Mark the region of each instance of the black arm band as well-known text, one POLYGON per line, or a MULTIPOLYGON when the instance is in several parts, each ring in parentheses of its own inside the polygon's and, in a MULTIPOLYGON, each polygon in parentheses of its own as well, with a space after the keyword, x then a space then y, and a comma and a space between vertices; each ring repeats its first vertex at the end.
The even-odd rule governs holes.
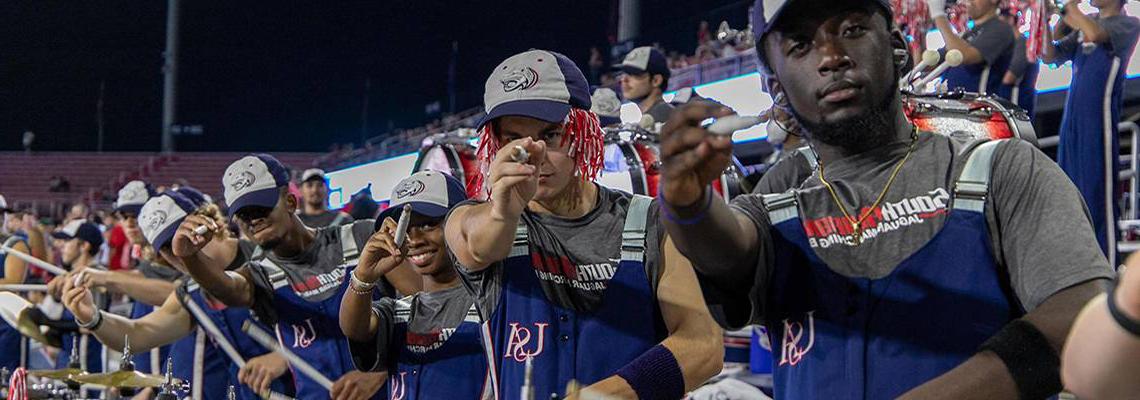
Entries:
POLYGON ((1060 392, 1063 388, 1059 372, 1059 356, 1042 332, 1029 322, 1018 319, 1007 324, 995 335, 982 344, 979 351, 990 351, 996 354, 1004 363, 1016 385, 1021 399, 1044 399, 1060 392))
POLYGON ((1117 285, 1115 285, 1108 291, 1106 302, 1111 315, 1115 321, 1120 327, 1134 336, 1140 337, 1140 321, 1135 320, 1124 314, 1119 308, 1115 296, 1117 285))

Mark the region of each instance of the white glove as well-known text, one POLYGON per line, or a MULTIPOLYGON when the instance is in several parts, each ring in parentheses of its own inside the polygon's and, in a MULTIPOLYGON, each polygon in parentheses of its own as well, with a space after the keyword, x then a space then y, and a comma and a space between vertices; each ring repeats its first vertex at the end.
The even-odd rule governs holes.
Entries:
POLYGON ((946 15, 945 11, 946 7, 946 0, 925 0, 929 10, 930 17, 932 20, 938 17, 945 17, 946 15))

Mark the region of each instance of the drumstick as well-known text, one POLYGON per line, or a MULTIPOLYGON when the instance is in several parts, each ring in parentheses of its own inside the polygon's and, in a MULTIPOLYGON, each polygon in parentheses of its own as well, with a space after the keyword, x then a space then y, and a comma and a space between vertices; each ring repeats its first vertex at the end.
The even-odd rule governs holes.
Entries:
POLYGON ((397 248, 396 251, 400 251, 399 249, 401 248, 406 238, 412 210, 411 204, 405 204, 403 207, 402 212, 397 225, 396 231, 394 235, 394 240, 397 248))
MULTIPOLYGON (((231 360, 235 364, 240 368, 245 366, 246 361, 221 332, 217 326, 201 308, 191 297, 188 293, 183 293, 182 302, 186 308, 198 323, 231 360)), ((268 398, 272 400, 283 399, 289 399, 289 397, 279 393, 270 391, 268 398)))
POLYGON ((763 118, 756 116, 742 116, 734 114, 723 117, 717 118, 710 123, 706 125, 706 129, 712 134, 722 136, 728 136, 739 130, 753 126, 763 122, 763 118))
POLYGON ((248 334, 252 339, 268 349, 279 353, 291 364, 295 367, 297 371, 307 376, 315 381, 327 390, 331 390, 332 382, 314 367, 291 351, 281 345, 266 332, 253 324, 248 320, 242 325, 242 330, 248 334))
POLYGON ((26 292, 43 291, 47 291, 47 284, 0 284, 0 291, 26 292))
POLYGON ((205 225, 201 225, 195 228, 193 233, 198 236, 204 236, 209 230, 209 228, 205 225))
POLYGON ((529 154, 526 149, 518 145, 513 146, 513 151, 511 155, 511 160, 517 163, 522 163, 526 162, 529 158, 529 154))
POLYGON ((55 275, 65 275, 68 271, 27 254, 14 249, 6 245, 0 245, 0 253, 8 253, 49 272, 55 275))

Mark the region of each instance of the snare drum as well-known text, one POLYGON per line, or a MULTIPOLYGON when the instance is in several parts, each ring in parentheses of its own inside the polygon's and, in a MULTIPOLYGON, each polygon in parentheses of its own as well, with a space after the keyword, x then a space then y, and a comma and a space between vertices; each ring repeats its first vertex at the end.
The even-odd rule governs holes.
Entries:
POLYGON ((1028 141, 1036 145, 1036 136, 1028 114, 1016 105, 1000 97, 957 91, 933 95, 904 95, 903 99, 907 117, 922 131, 937 133, 965 141, 969 141, 986 138, 992 139, 1016 138, 1028 141))
MULTIPOLYGON (((623 125, 623 127, 607 129, 603 169, 595 181, 601 185, 635 194, 650 196, 657 196, 661 164, 657 136, 639 128, 623 125)), ((733 157, 732 163, 711 186, 727 200, 741 194, 750 192, 750 186, 744 178, 743 167, 739 160, 733 157)))
POLYGON ((465 184, 467 195, 471 198, 477 198, 480 192, 474 181, 479 173, 475 154, 476 148, 470 143, 469 139, 455 135, 433 137, 430 142, 425 141, 425 146, 421 148, 413 170, 417 172, 427 170, 439 171, 451 175, 465 184))

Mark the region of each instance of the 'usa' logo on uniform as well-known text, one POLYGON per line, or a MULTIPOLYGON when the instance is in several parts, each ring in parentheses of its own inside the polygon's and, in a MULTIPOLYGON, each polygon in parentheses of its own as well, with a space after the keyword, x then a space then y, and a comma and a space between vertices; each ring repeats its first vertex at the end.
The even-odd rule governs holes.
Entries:
POLYGON ((545 330, 549 323, 534 323, 534 328, 537 332, 536 344, 531 345, 531 341, 534 336, 531 329, 518 323, 510 323, 511 330, 506 347, 504 358, 511 358, 520 363, 524 362, 528 359, 540 355, 544 350, 544 346, 545 330))
POLYGON ((797 365, 802 359, 811 349, 814 343, 814 319, 813 315, 814 311, 806 313, 807 333, 806 343, 801 343, 804 338, 805 330, 803 322, 793 322, 788 319, 784 319, 783 324, 783 335, 781 349, 781 357, 779 365, 797 365))

